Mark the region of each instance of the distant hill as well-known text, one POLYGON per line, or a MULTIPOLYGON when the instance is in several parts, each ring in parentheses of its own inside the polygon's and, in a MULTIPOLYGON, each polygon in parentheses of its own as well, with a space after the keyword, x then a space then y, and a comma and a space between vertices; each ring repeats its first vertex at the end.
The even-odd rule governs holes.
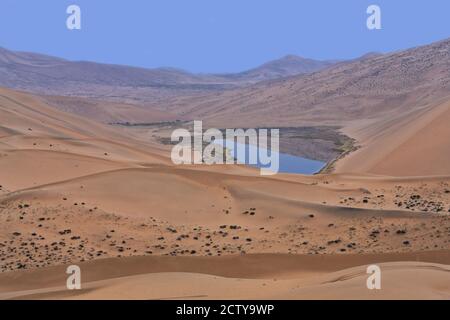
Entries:
POLYGON ((214 94, 175 98, 164 103, 166 110, 194 119, 208 120, 214 127, 232 123, 236 126, 284 125, 288 126, 313 123, 338 125, 361 119, 374 119, 380 116, 389 118, 435 102, 450 95, 450 39, 438 42, 406 50, 384 54, 370 54, 344 63, 340 63, 314 73, 283 78, 259 83, 249 87, 230 90, 218 94, 214 94))
POLYGON ((25 52, 15 52, 0 47, 0 86, 43 94, 69 96, 75 96, 111 100, 119 102, 134 103, 156 102, 171 96, 196 94, 200 92, 209 92, 239 87, 267 80, 314 72, 334 63, 330 61, 317 61, 293 56, 289 56, 265 64, 259 67, 237 74, 193 74, 183 70, 172 68, 163 68, 149 69, 119 65, 114 65, 83 61, 70 61, 45 55, 25 52))
POLYGON ((288 55, 279 59, 268 62, 256 68, 228 76, 230 78, 252 82, 271 80, 286 77, 307 74, 312 73, 326 68, 340 62, 336 60, 323 61, 310 59, 292 55, 288 55))

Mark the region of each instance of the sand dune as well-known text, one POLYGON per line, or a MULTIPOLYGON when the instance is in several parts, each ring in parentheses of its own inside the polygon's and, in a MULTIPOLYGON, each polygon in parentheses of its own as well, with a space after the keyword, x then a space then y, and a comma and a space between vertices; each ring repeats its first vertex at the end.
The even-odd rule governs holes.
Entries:
POLYGON ((201 274, 177 273, 165 273, 134 276, 94 282, 86 284, 86 288, 79 291, 73 292, 61 287, 12 293, 3 297, 7 299, 154 299, 162 300, 229 299, 259 299, 270 300, 287 299, 291 300, 324 299, 342 300, 349 299, 363 300, 386 299, 449 299, 449 271, 448 266, 441 265, 410 263, 382 264, 384 279, 387 284, 380 290, 368 290, 365 284, 367 277, 365 273, 365 267, 355 268, 324 276, 318 276, 309 281, 301 280, 263 280, 231 279, 201 274), (341 277, 343 280, 337 280, 333 277, 341 277))
POLYGON ((450 270, 448 265, 424 261, 450 262, 448 252, 424 252, 415 254, 348 255, 342 256, 252 255, 208 258, 196 257, 192 258, 154 257, 132 257, 124 259, 107 259, 81 264, 83 283, 82 290, 69 291, 65 287, 66 275, 64 266, 35 270, 0 274, 0 298, 7 299, 197 299, 443 299, 450 298, 450 270), (368 290, 366 284, 367 276, 366 265, 376 263, 382 270, 382 290, 368 290), (389 262, 404 259, 410 262, 389 262))
POLYGON ((421 171, 421 162, 408 161, 409 167, 422 175, 437 174, 432 176, 401 177, 400 155, 388 148, 383 150, 381 142, 389 139, 381 134, 354 154, 342 159, 342 173, 307 176, 283 174, 262 178, 257 170, 240 166, 174 166, 168 157, 170 149, 142 136, 138 136, 54 109, 29 94, 0 88, 0 269, 0 297, 7 298, 127 298, 157 299, 190 297, 217 298, 377 298, 448 298, 448 257, 450 218, 450 174, 440 148, 444 140, 429 144, 420 138, 447 134, 448 104, 438 104, 415 120, 415 113, 395 125, 399 139, 390 139, 405 148, 402 154, 416 158, 414 145, 429 148, 421 161, 435 161, 442 167, 421 171), (366 291, 363 264, 386 263, 386 291, 378 295, 366 291), (65 275, 63 266, 72 263, 83 265, 86 289, 79 292, 69 292, 63 289, 65 275), (350 165, 359 156, 371 160, 370 153, 383 155, 365 168, 350 165), (411 281, 418 273, 420 281, 411 281), (239 287, 241 296, 233 296, 239 287))
POLYGON ((380 120, 370 125, 361 125, 359 130, 349 129, 351 135, 356 136, 363 147, 339 162, 336 167, 338 172, 368 172, 376 174, 396 176, 415 176, 446 175, 450 172, 450 139, 450 128, 449 124, 450 118, 450 100, 413 112, 404 114, 394 118, 380 120))
POLYGON ((155 109, 150 109, 137 105, 121 103, 107 102, 99 100, 76 97, 52 96, 41 96, 42 99, 51 106, 57 109, 82 116, 94 120, 104 123, 151 123, 167 121, 173 121, 178 119, 182 119, 182 117, 166 112, 155 109))

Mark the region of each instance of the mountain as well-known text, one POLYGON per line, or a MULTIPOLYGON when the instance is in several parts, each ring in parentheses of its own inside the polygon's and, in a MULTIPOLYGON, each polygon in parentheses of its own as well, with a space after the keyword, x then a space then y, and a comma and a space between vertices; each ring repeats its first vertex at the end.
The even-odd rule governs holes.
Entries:
POLYGON ((378 57, 382 56, 384 54, 377 52, 369 52, 356 59, 354 60, 362 60, 378 57))
POLYGON ((229 75, 229 78, 240 80, 244 80, 250 82, 254 82, 270 80, 292 76, 307 74, 319 71, 340 62, 336 60, 322 61, 305 58, 293 55, 288 55, 279 59, 268 62, 256 68, 245 71, 240 73, 229 75))
POLYGON ((34 87, 39 85, 43 87, 57 87, 69 86, 61 81, 66 81, 70 83, 74 83, 79 82, 109 86, 164 87, 177 86, 187 86, 191 84, 205 84, 212 81, 214 78, 191 74, 182 70, 173 68, 167 68, 147 69, 127 66, 97 63, 85 61, 70 61, 54 57, 39 54, 23 52, 13 52, 0 47, 0 65, 1 75, 0 80, 2 85, 12 87, 21 85, 34 87), (38 83, 43 80, 43 84, 38 83))
POLYGON ((193 74, 180 69, 168 68, 147 69, 127 66, 106 64, 83 61, 70 61, 54 57, 32 53, 11 51, 0 47, 0 86, 23 90, 35 93, 51 95, 76 96, 117 101, 118 102, 133 103, 158 102, 169 97, 183 95, 190 95, 202 92, 215 92, 243 86, 261 81, 283 77, 313 72, 330 65, 331 61, 318 61, 291 56, 267 63, 260 67, 237 74, 218 75, 212 74, 193 74))
POLYGON ((400 176, 449 174, 448 158, 450 154, 450 130, 448 124, 450 113, 450 38, 439 42, 394 53, 379 55, 371 55, 349 62, 339 64, 316 73, 260 83, 250 87, 226 91, 220 94, 193 97, 175 98, 166 102, 165 109, 191 119, 203 119, 204 126, 219 127, 290 127, 313 126, 338 126, 347 135, 356 140, 357 150, 332 165, 339 172, 356 172, 400 176))
POLYGON ((203 119, 215 126, 221 126, 233 123, 234 126, 260 126, 264 125, 287 126, 297 126, 301 124, 329 124, 340 125, 364 119, 373 120, 379 117, 390 117, 425 106, 449 95, 450 91, 450 39, 394 53, 379 55, 372 55, 368 57, 334 65, 323 70, 310 74, 279 79, 256 84, 252 86, 225 91, 219 94, 210 94, 170 99, 164 102, 165 109, 193 119, 203 119))
POLYGON ((354 171, 389 175, 440 174, 449 170, 445 163, 449 152, 447 125, 437 118, 447 119, 450 96, 450 38, 442 41, 406 50, 385 54, 371 53, 350 61, 325 66, 320 70, 312 73, 314 66, 301 67, 303 58, 289 56, 243 73, 232 75, 194 75, 175 69, 147 69, 82 62, 74 62, 26 53, 13 53, 2 49, 0 61, 0 85, 59 95, 72 95, 71 99, 42 97, 47 103, 58 108, 105 122, 119 122, 123 118, 130 122, 142 122, 184 120, 203 120, 205 126, 222 127, 268 127, 335 126, 355 140, 359 149, 332 166, 340 172, 354 171), (433 157, 421 157, 418 140, 423 149, 432 146, 420 136, 427 136, 435 131, 439 137, 433 147, 441 152, 427 152, 433 157), (409 161, 409 167, 403 165, 403 156, 393 153, 400 148, 417 161, 409 161), (114 104, 102 103, 92 103, 88 100, 80 100, 79 96, 119 102, 114 104), (285 71, 296 68, 296 72, 311 72, 306 74, 288 76, 285 71), (440 164, 432 168, 424 166, 423 162, 440 164), (276 74, 285 74, 283 78, 268 79, 276 74), (426 134, 419 134, 419 129, 429 127, 426 134), (253 84, 249 79, 262 80, 253 84), (423 119, 435 121, 433 125, 423 119))

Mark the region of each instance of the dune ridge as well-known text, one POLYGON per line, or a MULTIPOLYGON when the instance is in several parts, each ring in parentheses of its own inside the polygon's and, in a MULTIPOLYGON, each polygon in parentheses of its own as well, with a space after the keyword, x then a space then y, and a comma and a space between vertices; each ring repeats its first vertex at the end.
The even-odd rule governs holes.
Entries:
POLYGON ((65 266, 11 273, 0 274, 0 298, 9 299, 25 298, 30 299, 90 299, 94 298, 113 299, 250 299, 257 297, 261 299, 355 299, 417 298, 426 299, 450 297, 448 292, 450 272, 448 265, 450 257, 448 251, 425 252, 398 254, 304 256, 272 254, 218 257, 132 257, 121 259, 102 259, 81 264, 84 285, 81 291, 68 291, 64 286, 66 278, 65 266), (381 267, 387 286, 378 292, 367 290, 365 284, 367 277, 366 266, 376 262, 381 267), (423 283, 418 275, 433 279, 432 283, 424 281, 430 290, 418 290, 423 283), (416 289, 412 295, 407 292, 416 289), (389 262, 401 260, 405 262, 389 262), (233 292, 233 288, 241 289, 233 292))

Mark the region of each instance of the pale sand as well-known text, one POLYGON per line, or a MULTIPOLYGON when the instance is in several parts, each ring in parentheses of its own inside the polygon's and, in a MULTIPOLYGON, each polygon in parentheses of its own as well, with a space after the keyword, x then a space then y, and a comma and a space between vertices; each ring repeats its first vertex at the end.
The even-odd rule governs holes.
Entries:
POLYGON ((347 133, 358 139, 362 148, 351 154, 338 163, 336 168, 338 172, 362 172, 393 176, 432 176, 447 175, 450 171, 450 145, 449 141, 450 133, 450 103, 448 99, 409 113, 401 113, 396 116, 379 120, 371 124, 358 124, 357 128, 347 128, 347 133))
POLYGON ((121 259, 103 259, 80 264, 82 272, 82 290, 69 290, 65 287, 66 277, 64 266, 42 269, 1 274, 0 298, 7 299, 450 299, 450 267, 443 264, 419 261, 438 261, 449 264, 450 256, 446 251, 409 254, 349 255, 304 256, 298 255, 256 255, 216 257, 132 257, 121 259), (367 265, 376 263, 381 269, 381 290, 367 290, 367 265), (382 262, 403 260, 411 262, 382 262))

